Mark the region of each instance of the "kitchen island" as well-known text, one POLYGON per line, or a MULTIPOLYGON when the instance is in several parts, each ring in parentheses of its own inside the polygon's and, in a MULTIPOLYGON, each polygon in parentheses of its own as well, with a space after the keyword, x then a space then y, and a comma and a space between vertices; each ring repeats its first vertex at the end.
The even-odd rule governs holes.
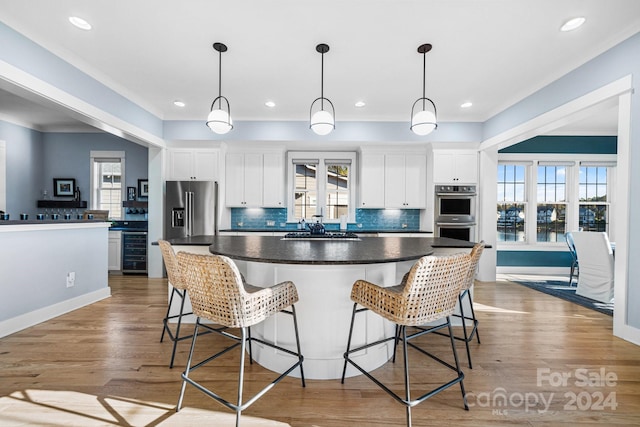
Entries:
MULTIPOLYGON (((248 281, 257 286, 267 286, 288 280, 294 281, 301 299, 296 305, 304 363, 305 375, 312 379, 336 379, 342 374, 348 331, 353 304, 350 299, 351 287, 356 280, 364 279, 383 286, 394 286, 420 257, 437 253, 471 251, 472 243, 452 239, 403 237, 363 237, 356 240, 324 239, 290 240, 272 236, 195 236, 170 240, 176 251, 219 254, 232 258, 248 281)), ((255 337, 272 340, 285 347, 296 345, 289 316, 275 316, 251 329, 255 337)), ((364 321, 357 322, 353 337, 354 347, 394 334, 394 325, 372 313, 367 313, 364 321)), ((256 361, 266 368, 281 371, 290 365, 290 356, 256 344, 253 353, 256 361)), ((373 370, 385 363, 392 356, 393 348, 388 343, 366 349, 357 357, 359 364, 368 370, 373 370)), ((358 371, 349 367, 347 376, 359 375, 358 371)))

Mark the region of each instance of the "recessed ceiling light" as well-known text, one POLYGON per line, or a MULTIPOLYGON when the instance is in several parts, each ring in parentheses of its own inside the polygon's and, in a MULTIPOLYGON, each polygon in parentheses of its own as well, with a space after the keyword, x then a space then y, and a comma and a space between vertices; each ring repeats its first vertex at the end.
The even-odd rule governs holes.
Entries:
POLYGON ((182 101, 177 100, 173 102, 174 105, 178 107, 184 107, 187 105, 182 101))
POLYGON ((363 101, 358 101, 355 103, 355 107, 356 107, 360 108, 365 106, 367 104, 363 101))
POLYGON ((463 103, 459 106, 462 108, 470 108, 473 104, 472 102, 468 101, 463 103))
POLYGON ((560 31, 565 32, 574 30, 583 25, 586 20, 584 17, 577 17, 571 19, 567 21, 561 26, 560 31))
POLYGON ((70 23, 71 23, 78 28, 84 30, 91 30, 92 26, 87 21, 82 18, 76 16, 72 16, 68 18, 70 23))
POLYGON ((275 102, 271 101, 267 101, 265 102, 265 106, 266 106, 270 108, 274 108, 276 106, 275 102))

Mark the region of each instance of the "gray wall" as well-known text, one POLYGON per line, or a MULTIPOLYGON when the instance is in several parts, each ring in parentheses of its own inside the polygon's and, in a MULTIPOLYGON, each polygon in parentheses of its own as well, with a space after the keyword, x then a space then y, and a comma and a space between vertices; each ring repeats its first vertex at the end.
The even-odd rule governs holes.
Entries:
POLYGON ((17 219, 20 213, 34 215, 37 211, 36 201, 42 198, 42 191, 46 189, 49 193, 49 197, 53 199, 53 178, 74 178, 81 191, 83 200, 88 200, 90 192, 90 154, 91 150, 112 151, 125 151, 125 177, 126 181, 124 186, 137 186, 137 180, 148 178, 148 149, 108 133, 42 133, 5 122, 0 121, 0 140, 6 141, 7 151, 7 210, 13 219, 17 219))
POLYGON ((34 200, 40 198, 43 180, 43 134, 33 130, 6 122, 0 121, 0 140, 6 141, 6 211, 11 215, 11 219, 18 219, 20 213, 35 213, 34 200))

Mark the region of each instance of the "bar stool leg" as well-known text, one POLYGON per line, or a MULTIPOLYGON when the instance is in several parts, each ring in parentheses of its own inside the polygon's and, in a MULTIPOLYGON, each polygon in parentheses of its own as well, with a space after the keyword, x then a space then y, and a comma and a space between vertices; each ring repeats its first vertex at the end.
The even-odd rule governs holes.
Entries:
POLYGON ((171 359, 169 367, 173 368, 175 357, 176 352, 177 344, 179 340, 180 334, 181 323, 184 311, 185 300, 186 295, 186 291, 183 291, 183 293, 178 292, 178 294, 181 298, 180 313, 179 311, 178 319, 175 336, 173 340, 173 346, 171 359))
POLYGON ((170 297, 169 303, 168 305, 166 314, 163 320, 163 328, 161 336, 160 342, 163 342, 163 340, 166 330, 167 326, 167 322, 170 314, 170 310, 172 305, 173 298, 176 291, 176 289, 172 287, 172 291, 170 297))
MULTIPOLYGON (((462 371, 461 371, 458 357, 455 345, 455 340, 451 324, 450 316, 447 316, 447 325, 453 353, 454 357, 456 370, 459 376, 465 377, 462 371)), ((464 387, 463 380, 460 380, 459 382, 463 399, 464 406, 465 410, 469 410, 469 409, 466 397, 466 392, 464 387)))
POLYGON ((410 394, 409 371, 408 352, 407 343, 406 326, 402 325, 403 326, 399 326, 400 330, 400 334, 402 334, 403 349, 404 359, 404 369, 405 391, 405 397, 406 415, 407 427, 412 427, 411 407, 409 403, 411 401, 410 394))
POLYGON ((458 298, 460 310, 460 316, 462 324, 464 341, 469 365, 469 368, 472 369, 472 364, 470 351, 469 346, 469 337, 467 333, 466 325, 466 321, 463 304, 463 298, 464 294, 459 294, 458 298))
MULTIPOLYGON (((239 427, 239 423, 242 410, 243 379, 244 379, 245 354, 247 337, 248 333, 246 327, 241 327, 241 339, 240 362, 239 370, 238 389, 237 399, 236 414, 236 427, 239 427)), ((250 330, 249 333, 250 336, 250 330)), ((250 345, 251 348, 251 342, 250 345)))
MULTIPOLYGON (((302 359, 302 354, 300 344, 298 328, 297 317, 294 303, 291 307, 292 311, 296 341, 297 351, 299 360, 302 362, 303 358, 302 359)), ((300 367, 301 379, 302 387, 306 387, 305 379, 304 375, 303 366, 301 362, 300 367)))
POLYGON ((355 317, 357 310, 356 311, 357 305, 357 303, 354 303, 353 308, 349 332, 346 352, 344 354, 345 361, 344 364, 343 371, 341 379, 341 383, 344 384, 345 376, 346 375, 347 363, 348 356, 350 349, 353 330, 355 317))
POLYGON ((178 403, 176 409, 177 413, 181 408, 186 387, 187 382, 185 378, 189 376, 196 340, 198 335, 198 331, 200 320, 199 316, 195 323, 191 346, 185 370, 182 375, 183 379, 181 390, 178 403))

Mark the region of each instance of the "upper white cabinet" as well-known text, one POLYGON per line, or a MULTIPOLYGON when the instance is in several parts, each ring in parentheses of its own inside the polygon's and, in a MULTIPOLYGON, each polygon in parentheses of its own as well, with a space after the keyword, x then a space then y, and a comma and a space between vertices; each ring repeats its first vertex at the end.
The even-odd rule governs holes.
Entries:
POLYGON ((168 157, 167 180, 218 180, 218 171, 219 151, 214 149, 200 149, 196 150, 182 149, 172 149, 168 151, 168 157))
POLYGON ((372 153, 362 153, 360 165, 361 169, 360 194, 360 208, 384 208, 421 209, 426 207, 426 155, 422 153, 400 153, 396 154, 372 153))
POLYGON ((417 153, 409 154, 386 154, 385 159, 384 188, 385 208, 418 209, 426 208, 426 196, 425 192, 426 184, 426 155, 417 153))
POLYGON ((453 183, 468 183, 472 184, 478 182, 478 159, 477 152, 473 150, 434 150, 433 155, 433 163, 434 183, 442 183, 446 184, 453 183))
POLYGON ((226 155, 225 172, 225 199, 227 207, 284 207, 284 185, 283 153, 249 153, 233 152, 226 155))
POLYGON ((281 153, 265 153, 263 156, 263 207, 285 207, 284 197, 285 191, 284 157, 281 153))
POLYGON ((360 175, 361 179, 360 184, 360 208, 384 208, 385 199, 384 192, 385 181, 384 176, 385 158, 384 154, 379 153, 365 154, 361 154, 360 166, 361 170, 360 175))

